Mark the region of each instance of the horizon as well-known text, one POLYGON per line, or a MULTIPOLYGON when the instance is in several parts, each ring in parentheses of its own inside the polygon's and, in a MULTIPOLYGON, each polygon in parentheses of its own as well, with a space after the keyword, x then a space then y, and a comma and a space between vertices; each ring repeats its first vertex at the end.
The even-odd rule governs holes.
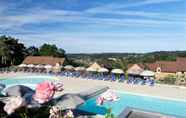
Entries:
POLYGON ((165 51, 158 51, 144 52, 99 52, 95 53, 97 52, 93 53, 68 53, 68 52, 65 54, 69 55, 67 54, 74 55, 79 54, 82 55, 80 54, 84 55, 88 55, 91 54, 89 55, 99 54, 97 55, 102 54, 143 54, 154 53, 159 52, 157 53, 162 52, 185 52, 186 50, 174 50, 172 51, 169 50, 165 51))
POLYGON ((124 1, 120 0, 116 1, 112 0, 96 0, 92 1, 74 0, 65 0, 61 2, 54 0, 53 1, 47 0, 44 2, 41 0, 2 0, 0 3, 0 25, 0 35, 5 35, 12 36, 17 38, 28 47, 33 45, 38 47, 45 43, 54 44, 66 50, 67 54, 77 54, 81 53, 86 54, 115 53, 147 53, 161 51, 179 51, 186 50, 186 34, 185 25, 186 17, 185 13, 186 9, 186 5, 184 0, 129 0, 124 1))

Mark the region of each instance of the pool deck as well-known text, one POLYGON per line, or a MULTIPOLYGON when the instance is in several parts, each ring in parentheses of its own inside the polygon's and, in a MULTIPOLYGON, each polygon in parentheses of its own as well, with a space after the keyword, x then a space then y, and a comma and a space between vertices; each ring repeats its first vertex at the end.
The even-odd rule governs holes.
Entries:
MULTIPOLYGON (((175 86, 155 84, 155 86, 139 85, 135 85, 123 83, 106 81, 100 80, 90 80, 78 78, 63 78, 58 76, 54 78, 57 78, 63 82, 64 84, 64 88, 65 90, 61 93, 57 93, 57 95, 59 95, 65 93, 78 93, 97 86, 107 86, 114 90, 120 91, 123 92, 128 92, 133 94, 142 95, 152 96, 159 97, 167 99, 179 100, 183 100, 186 101, 186 87, 175 86)), ((34 74, 12 73, 7 73, 3 74, 0 74, 0 77, 7 77, 23 75, 32 75, 34 74)))

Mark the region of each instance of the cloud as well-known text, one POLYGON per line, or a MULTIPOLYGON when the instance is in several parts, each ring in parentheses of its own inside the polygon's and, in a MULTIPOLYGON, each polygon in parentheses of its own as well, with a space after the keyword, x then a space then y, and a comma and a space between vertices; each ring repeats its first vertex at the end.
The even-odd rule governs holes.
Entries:
POLYGON ((133 1, 129 3, 112 3, 100 6, 94 8, 88 9, 89 12, 96 11, 100 11, 104 10, 102 11, 109 10, 114 10, 126 8, 137 7, 147 5, 154 5, 158 4, 171 3, 177 2, 181 2, 184 0, 136 0, 138 1, 133 1))
POLYGON ((54 9, 50 8, 37 7, 33 7, 27 10, 17 10, 13 11, 8 8, 0 8, 0 28, 1 34, 8 34, 16 37, 21 39, 27 46, 32 45, 36 45, 38 46, 46 42, 51 43, 57 44, 58 46, 63 47, 69 52, 83 52, 114 51, 145 51, 149 50, 162 49, 176 48, 178 49, 183 48, 183 42, 185 42, 184 28, 185 24, 184 20, 186 19, 184 14, 178 13, 159 12, 139 11, 131 11, 126 8, 135 7, 146 5, 155 5, 165 3, 174 2, 178 2, 182 0, 136 0, 133 2, 129 2, 126 4, 121 4, 114 2, 108 5, 104 5, 99 7, 89 8, 86 10, 80 11, 72 9, 68 10, 56 8, 54 9), (164 45, 163 41, 166 42, 171 42, 170 47, 164 45), (172 45, 175 44, 175 47, 172 45), (1 11, 3 12, 1 15, 1 11), (78 43, 71 43, 76 42, 78 43))
MULTIPOLYGON (((64 10, 43 9, 42 9, 32 9, 31 11, 17 14, 15 15, 7 15, 0 17, 0 22, 3 22, 0 26, 1 29, 21 29, 24 25, 29 24, 33 24, 52 23, 56 23, 54 22, 63 23, 67 22, 74 23, 80 23, 88 25, 93 25, 97 24, 98 28, 101 24, 101 26, 105 25, 114 26, 120 26, 139 27, 139 26, 146 27, 160 27, 173 24, 181 24, 184 22, 182 21, 175 21, 179 19, 180 18, 175 19, 171 21, 167 20, 148 19, 126 18, 125 19, 110 17, 112 18, 105 18, 95 17, 94 14, 85 12, 70 11, 64 10)), ((108 11, 108 13, 112 13, 124 15, 143 16, 148 17, 159 18, 163 18, 164 15, 160 13, 153 13, 141 12, 123 11, 125 12, 119 11, 116 12, 108 11)), ((171 19, 173 17, 169 15, 165 18, 171 19)))

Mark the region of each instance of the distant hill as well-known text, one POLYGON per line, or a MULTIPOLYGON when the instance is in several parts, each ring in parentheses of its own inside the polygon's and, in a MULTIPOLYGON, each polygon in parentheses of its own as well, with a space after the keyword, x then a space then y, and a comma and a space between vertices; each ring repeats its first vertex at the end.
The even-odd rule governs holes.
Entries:
POLYGON ((86 54, 81 53, 79 54, 67 54, 68 58, 81 63, 87 64, 97 61, 95 62, 105 63, 109 60, 113 60, 117 61, 118 60, 122 60, 122 62, 129 63, 148 63, 162 60, 165 61, 172 61, 176 60, 177 57, 186 57, 186 51, 155 51, 157 52, 141 53, 104 53, 86 54))
POLYGON ((141 56, 150 55, 159 56, 157 55, 162 56, 175 56, 182 57, 186 57, 186 51, 155 51, 157 52, 142 53, 92 53, 88 54, 90 53, 85 53, 71 54, 67 54, 69 58, 74 58, 85 57, 100 58, 118 58, 122 57, 135 56, 133 57, 137 56, 141 56))

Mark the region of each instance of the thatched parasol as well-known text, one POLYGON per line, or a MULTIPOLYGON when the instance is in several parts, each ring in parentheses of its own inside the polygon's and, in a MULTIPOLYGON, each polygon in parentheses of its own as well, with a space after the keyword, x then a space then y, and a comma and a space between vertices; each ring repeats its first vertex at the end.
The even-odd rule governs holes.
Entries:
POLYGON ((95 63, 91 65, 91 66, 86 69, 88 71, 93 72, 97 72, 100 68, 101 70, 101 66, 97 63, 95 61, 95 63))
POLYGON ((147 70, 143 71, 140 75, 146 77, 154 77, 155 75, 156 74, 152 71, 147 70))
POLYGON ((144 70, 141 68, 136 64, 135 63, 132 67, 127 70, 127 73, 131 75, 140 75, 144 70))
POLYGON ((101 68, 97 71, 100 72, 108 72, 110 71, 106 68, 101 68))
POLYGON ((74 67, 71 65, 66 65, 64 68, 64 69, 69 70, 74 70, 74 67))
POLYGON ((87 69, 84 67, 76 67, 75 70, 78 71, 85 71, 87 69))
POLYGON ((121 69, 114 69, 110 72, 117 74, 123 74, 125 72, 121 69))
POLYGON ((49 69, 53 68, 52 67, 52 65, 45 65, 44 68, 49 69))
POLYGON ((27 67, 27 65, 25 64, 22 64, 18 65, 18 67, 27 67))
POLYGON ((33 64, 29 64, 28 66, 27 64, 27 67, 32 68, 35 66, 33 64))
POLYGON ((44 66, 42 65, 36 65, 35 68, 44 68, 44 66))

